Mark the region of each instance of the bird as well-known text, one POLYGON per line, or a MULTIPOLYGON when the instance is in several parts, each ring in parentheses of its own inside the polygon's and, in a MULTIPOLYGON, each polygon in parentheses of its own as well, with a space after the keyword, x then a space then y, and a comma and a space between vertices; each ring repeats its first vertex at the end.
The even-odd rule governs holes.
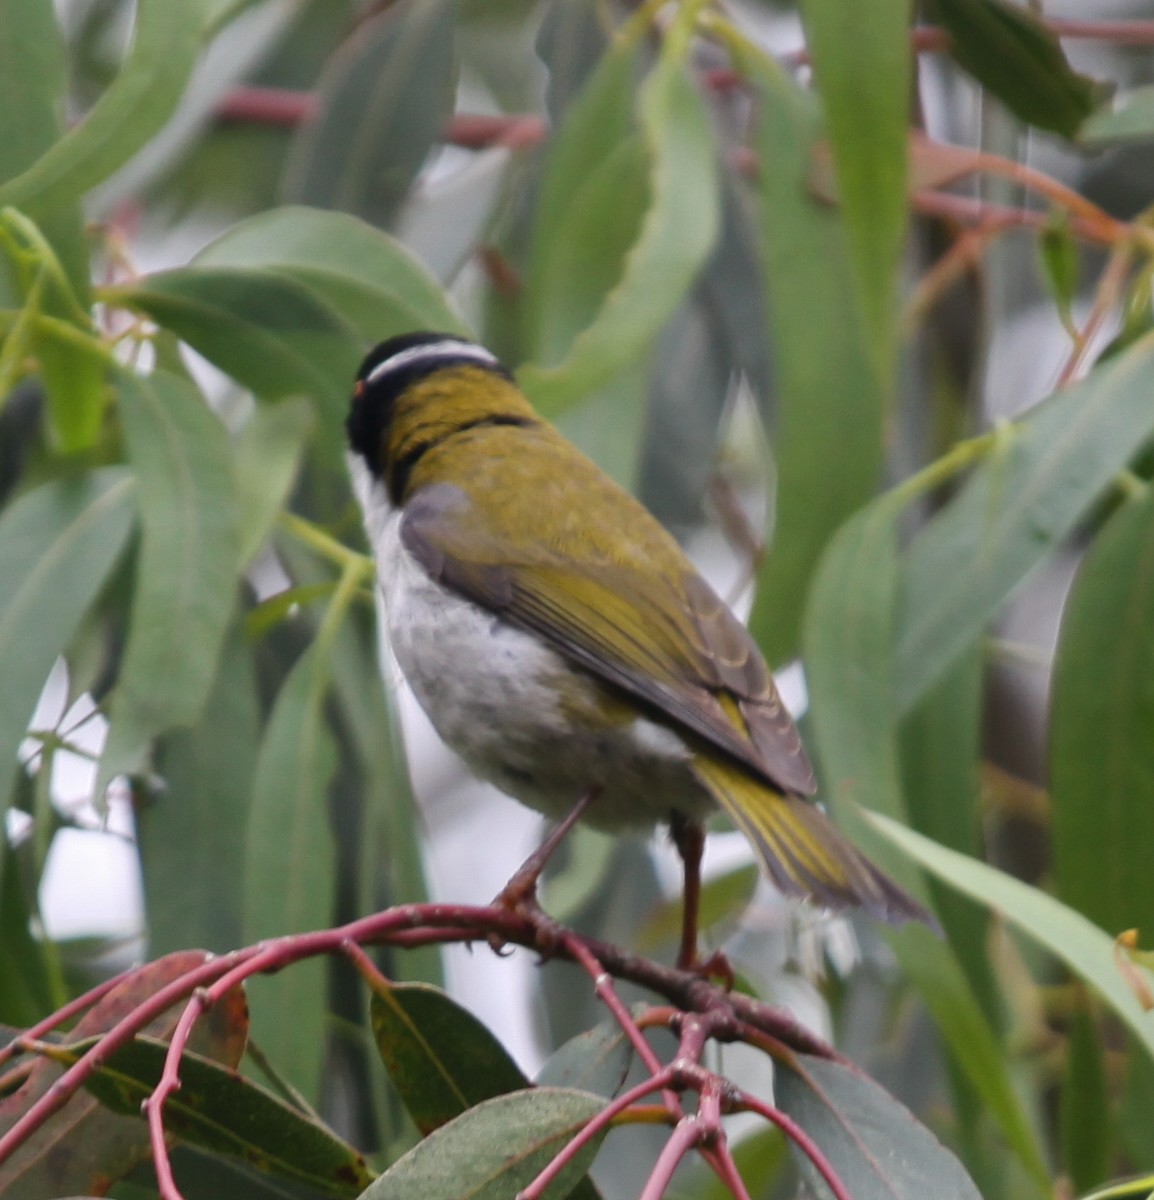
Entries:
MULTIPOLYGON (((697 964, 696 912, 704 822, 719 809, 746 836, 769 879, 786 895, 834 910, 857 907, 883 922, 931 921, 924 909, 855 847, 812 800, 816 779, 800 737, 756 642, 653 514, 535 411, 509 371, 486 347, 454 333, 419 331, 392 337, 373 348, 359 365, 346 424, 348 465, 383 597, 389 643, 407 682, 440 736, 476 775, 545 816, 618 833, 668 823, 685 863, 686 887, 679 965, 697 964)), ((515 898, 532 891, 543 857, 525 868, 515 898)))

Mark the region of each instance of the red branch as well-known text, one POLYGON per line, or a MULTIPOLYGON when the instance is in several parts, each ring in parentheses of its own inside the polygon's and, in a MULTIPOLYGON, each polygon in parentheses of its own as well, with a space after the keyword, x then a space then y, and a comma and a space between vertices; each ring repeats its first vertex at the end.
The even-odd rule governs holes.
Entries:
MULTIPOLYGON (((377 944, 404 946, 495 939, 575 961, 583 967, 650 1074, 650 1078, 615 1100, 566 1146, 538 1180, 524 1192, 524 1200, 536 1200, 552 1178, 595 1136, 629 1112, 646 1117, 636 1103, 657 1090, 664 1092, 664 1111, 674 1130, 644 1195, 659 1197, 676 1164, 695 1148, 738 1200, 749 1200, 725 1142, 721 1114, 741 1107, 767 1115, 812 1159, 825 1178, 836 1177, 816 1146, 770 1105, 745 1095, 701 1064, 708 1040, 743 1041, 776 1056, 798 1052, 844 1061, 832 1048, 798 1024, 789 1013, 744 996, 728 993, 697 974, 670 968, 558 926, 538 911, 456 905, 424 904, 397 907, 336 928, 270 940, 203 963, 164 986, 119 1021, 0 1137, 0 1163, 67 1102, 112 1054, 163 1012, 184 1001, 156 1088, 143 1106, 161 1198, 182 1200, 169 1159, 164 1119, 164 1103, 180 1088, 180 1063, 197 1022, 231 989, 256 974, 274 972, 307 958, 325 954, 345 954, 373 982, 381 978, 362 947, 377 944), (630 980, 668 999, 673 1006, 653 1007, 638 1022, 616 993, 613 978, 630 980), (659 1023, 679 1034, 679 1050, 672 1063, 662 1064, 642 1031, 659 1023), (679 1098, 688 1089, 700 1094, 696 1113, 686 1114, 679 1098)), ((33 1027, 38 1036, 75 1016, 110 990, 110 981, 33 1027)), ((25 1036, 0 1049, 5 1058, 30 1047, 25 1036)))

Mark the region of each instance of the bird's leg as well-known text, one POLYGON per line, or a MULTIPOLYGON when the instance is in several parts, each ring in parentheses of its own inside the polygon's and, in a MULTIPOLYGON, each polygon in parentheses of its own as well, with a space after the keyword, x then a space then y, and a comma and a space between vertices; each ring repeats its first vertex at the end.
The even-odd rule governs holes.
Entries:
POLYGON ((542 915, 537 899, 537 885, 544 868, 563 840, 596 800, 602 789, 598 786, 590 788, 570 811, 550 832, 543 842, 526 860, 510 879, 492 903, 496 906, 506 908, 514 912, 542 915))
POLYGON ((672 838, 682 860, 684 873, 683 913, 681 939, 677 962, 678 969, 695 971, 707 977, 721 978, 727 987, 731 987, 734 979, 733 969, 725 955, 719 950, 703 961, 698 956, 698 924, 701 895, 701 866, 705 836, 702 826, 678 811, 670 814, 670 827, 672 838))

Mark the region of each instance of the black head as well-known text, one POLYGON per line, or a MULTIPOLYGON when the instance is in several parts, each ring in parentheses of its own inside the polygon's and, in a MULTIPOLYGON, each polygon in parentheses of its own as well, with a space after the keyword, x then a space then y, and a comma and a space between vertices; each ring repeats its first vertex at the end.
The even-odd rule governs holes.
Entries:
POLYGON ((477 344, 456 334, 432 332, 415 332, 393 337, 379 344, 365 357, 358 371, 346 428, 351 449, 362 456, 373 475, 380 478, 384 472, 381 457, 383 438, 390 423, 397 397, 416 381, 447 366, 472 365, 490 370, 507 378, 511 376, 492 354, 477 344))

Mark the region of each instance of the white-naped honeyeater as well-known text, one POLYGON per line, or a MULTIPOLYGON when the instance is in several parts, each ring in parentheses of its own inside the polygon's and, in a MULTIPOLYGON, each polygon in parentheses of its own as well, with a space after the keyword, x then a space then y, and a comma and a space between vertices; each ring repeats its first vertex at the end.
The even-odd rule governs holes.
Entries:
POLYGON ((754 640, 654 517, 533 410, 507 370, 483 347, 455 335, 423 332, 391 338, 370 352, 359 369, 347 425, 350 467, 385 601, 389 638, 400 666, 437 731, 476 774, 548 817, 561 818, 583 802, 582 819, 606 831, 669 822, 686 862, 686 915, 680 961, 696 962, 696 906, 702 823, 717 807, 748 837, 769 877, 785 893, 830 908, 857 906, 883 920, 927 919, 923 909, 856 850, 809 799, 816 782, 798 733, 754 640))

